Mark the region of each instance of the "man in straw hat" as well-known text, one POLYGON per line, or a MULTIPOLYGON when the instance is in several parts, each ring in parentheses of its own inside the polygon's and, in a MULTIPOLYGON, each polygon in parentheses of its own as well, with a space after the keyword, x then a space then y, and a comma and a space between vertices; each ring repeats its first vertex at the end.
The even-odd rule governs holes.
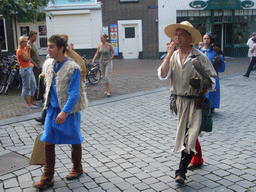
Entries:
POLYGON ((86 95, 80 74, 82 70, 79 64, 77 64, 72 58, 64 56, 67 46, 67 40, 59 35, 52 35, 48 41, 48 45, 49 59, 46 60, 44 64, 43 74, 45 74, 45 97, 44 108, 47 108, 47 113, 44 132, 40 140, 45 142, 45 163, 44 172, 41 178, 41 180, 33 184, 34 187, 41 189, 45 188, 53 184, 53 179, 55 163, 55 144, 72 144, 71 157, 73 164, 71 172, 66 177, 66 179, 71 180, 76 178, 83 174, 83 170, 81 161, 82 157, 82 148, 81 144, 83 140, 80 130, 80 126, 81 116, 80 111, 86 108, 87 104, 87 100, 86 95))
POLYGON ((217 75, 211 63, 205 55, 198 50, 192 47, 192 45, 197 44, 202 40, 201 33, 196 29, 187 21, 180 22, 182 23, 169 25, 164 30, 166 35, 172 39, 168 44, 168 49, 166 57, 164 61, 158 70, 159 78, 164 79, 170 78, 170 90, 176 99, 175 103, 178 117, 178 124, 175 145, 173 151, 176 152, 181 152, 181 158, 178 170, 175 173, 175 181, 180 184, 184 184, 186 179, 187 167, 191 160, 193 153, 196 152, 195 147, 197 137, 198 137, 202 120, 202 110, 200 107, 196 107, 200 94, 204 94, 214 88, 215 80, 217 75), (196 57, 202 68, 199 73, 194 65, 194 57, 196 57), (202 70, 205 71, 209 78, 203 78, 204 74, 200 74, 202 70))

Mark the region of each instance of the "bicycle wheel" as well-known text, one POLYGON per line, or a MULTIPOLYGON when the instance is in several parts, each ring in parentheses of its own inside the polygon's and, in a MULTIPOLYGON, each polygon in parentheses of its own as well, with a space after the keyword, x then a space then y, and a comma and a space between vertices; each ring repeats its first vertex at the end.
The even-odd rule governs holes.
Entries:
POLYGON ((6 85, 4 94, 6 95, 9 89, 9 87, 12 83, 14 79, 14 75, 15 74, 11 73, 8 78, 6 85))
POLYGON ((96 84, 100 81, 101 77, 101 71, 97 68, 93 69, 93 70, 89 72, 88 76, 88 80, 92 85, 96 84))
POLYGON ((3 76, 0 81, 1 81, 0 84, 0 94, 4 91, 7 80, 8 77, 6 73, 4 73, 3 76))

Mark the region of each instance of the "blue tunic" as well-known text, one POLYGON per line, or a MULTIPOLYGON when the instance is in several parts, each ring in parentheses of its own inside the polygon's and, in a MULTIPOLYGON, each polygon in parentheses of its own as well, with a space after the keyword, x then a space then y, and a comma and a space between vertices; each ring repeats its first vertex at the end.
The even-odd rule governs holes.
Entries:
MULTIPOLYGON (((63 124, 56 124, 55 122, 57 117, 61 110, 59 106, 56 88, 56 77, 54 74, 50 92, 50 104, 47 109, 47 112, 45 124, 45 129, 43 134, 40 139, 42 141, 54 144, 78 144, 82 143, 83 139, 80 130, 80 126, 81 116, 80 112, 70 114, 75 106, 76 103, 79 97, 80 89, 80 70, 75 70, 71 78, 68 90, 68 99, 65 105, 62 110, 69 114, 63 124)), ((53 63, 54 72, 57 73, 60 68, 64 65, 67 59, 66 59, 58 65, 58 70, 55 66, 55 60, 53 63)))
MULTIPOLYGON (((212 107, 210 108, 219 108, 220 104, 220 88, 219 75, 217 72, 216 86, 214 91, 209 92, 206 96, 206 97, 210 99, 212 103, 212 107)), ((205 53, 208 58, 211 62, 214 68, 215 68, 215 66, 213 62, 213 59, 216 55, 217 57, 217 52, 209 48, 206 51, 202 48, 199 49, 199 50, 204 53, 205 53)), ((221 62, 219 67, 217 68, 218 72, 223 72, 225 71, 225 67, 226 65, 223 57, 219 55, 219 58, 221 62)))

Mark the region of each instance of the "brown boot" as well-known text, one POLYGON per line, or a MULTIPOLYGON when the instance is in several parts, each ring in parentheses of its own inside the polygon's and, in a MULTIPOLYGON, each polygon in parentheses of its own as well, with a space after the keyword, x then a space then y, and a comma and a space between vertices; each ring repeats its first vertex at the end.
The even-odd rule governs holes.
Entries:
POLYGON ((33 184, 34 187, 36 188, 43 189, 48 187, 52 185, 53 185, 53 181, 52 183, 54 173, 55 163, 55 146, 54 144, 46 143, 45 141, 45 163, 44 172, 42 176, 40 181, 33 184))
POLYGON ((84 173, 82 165, 82 145, 80 144, 76 144, 78 145, 72 145, 71 156, 72 161, 73 163, 73 167, 69 174, 66 177, 67 180, 72 180, 77 178, 83 174, 84 173))

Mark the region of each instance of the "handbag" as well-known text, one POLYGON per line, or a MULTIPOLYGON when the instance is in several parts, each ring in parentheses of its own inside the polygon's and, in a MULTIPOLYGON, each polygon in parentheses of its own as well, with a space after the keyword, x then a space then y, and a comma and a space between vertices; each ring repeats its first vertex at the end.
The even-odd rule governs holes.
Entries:
POLYGON ((212 131, 213 123, 211 111, 211 108, 212 104, 210 100, 205 96, 204 95, 201 103, 202 113, 202 121, 200 129, 200 132, 204 131, 205 132, 210 132, 212 131))
POLYGON ((41 137, 43 133, 42 131, 36 138, 33 149, 29 163, 31 165, 44 165, 45 163, 45 153, 44 142, 40 140, 41 137))

